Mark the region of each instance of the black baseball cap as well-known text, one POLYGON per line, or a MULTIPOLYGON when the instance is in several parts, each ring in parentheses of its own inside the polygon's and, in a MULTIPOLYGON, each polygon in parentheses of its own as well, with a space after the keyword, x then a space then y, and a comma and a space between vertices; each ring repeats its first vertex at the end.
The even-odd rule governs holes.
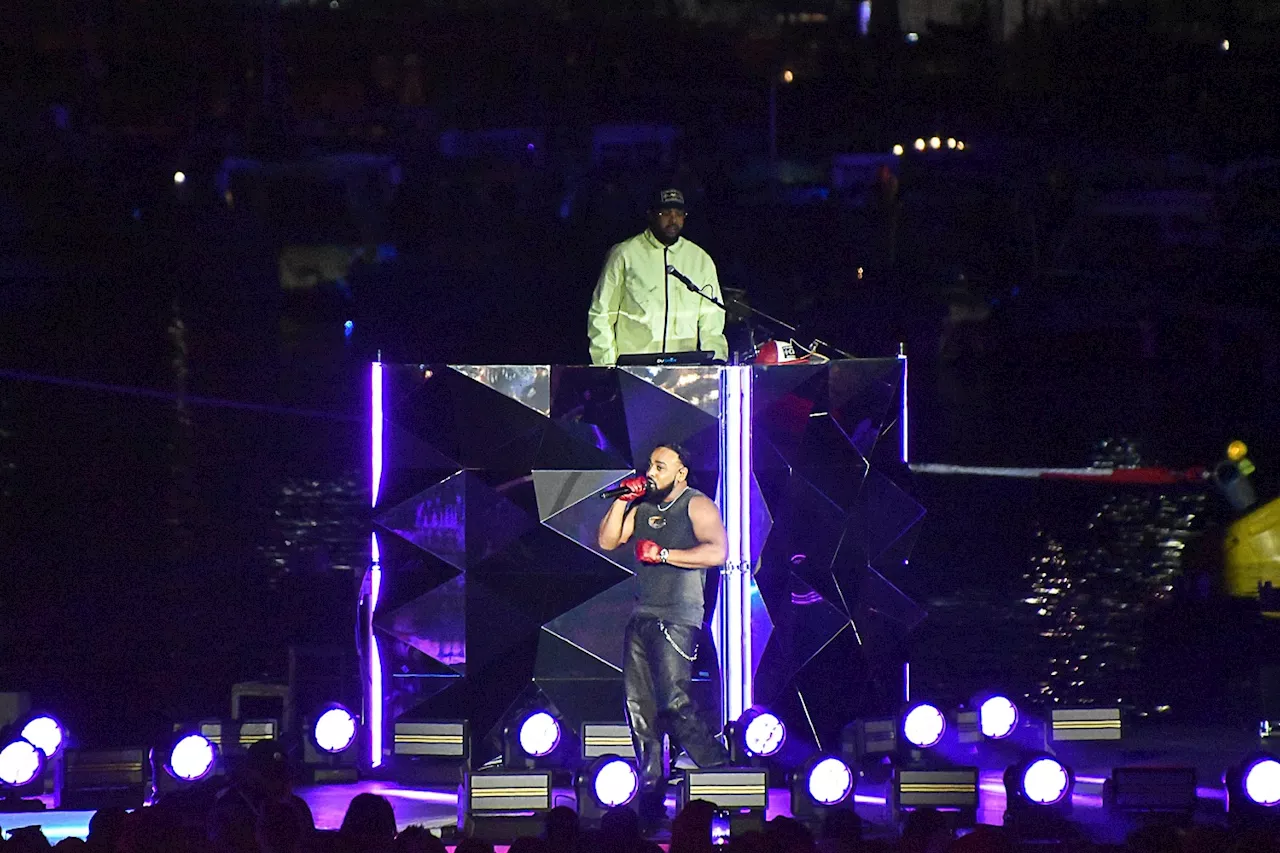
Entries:
POLYGON ((679 189, 673 188, 665 188, 657 191, 652 198, 650 210, 657 211, 674 208, 684 210, 686 205, 684 194, 679 189))

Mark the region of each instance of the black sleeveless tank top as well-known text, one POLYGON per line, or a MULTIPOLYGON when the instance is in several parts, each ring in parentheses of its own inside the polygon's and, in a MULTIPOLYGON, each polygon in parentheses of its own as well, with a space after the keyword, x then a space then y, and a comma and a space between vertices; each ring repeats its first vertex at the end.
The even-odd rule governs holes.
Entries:
MULTIPOLYGON (((665 564, 640 564, 637 573, 641 584, 635 613, 662 619, 672 624, 700 627, 703 623, 706 569, 687 569, 665 564)), ((642 539, 650 539, 667 549, 689 549, 699 544, 689 514, 689 504, 693 497, 704 494, 689 486, 671 505, 642 502, 637 507, 632 542, 642 539)))

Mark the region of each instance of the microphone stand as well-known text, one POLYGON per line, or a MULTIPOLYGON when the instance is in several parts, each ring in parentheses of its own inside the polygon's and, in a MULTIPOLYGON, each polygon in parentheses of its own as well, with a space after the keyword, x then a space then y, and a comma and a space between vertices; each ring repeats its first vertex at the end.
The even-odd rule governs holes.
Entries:
MULTIPOLYGON (((728 314, 729 310, 727 305, 709 294, 704 292, 673 267, 669 266, 668 271, 690 291, 702 297, 728 314)), ((799 332, 796 327, 770 315, 740 300, 734 300, 733 305, 751 312, 791 332, 793 336, 798 336, 799 332)), ((833 345, 815 337, 812 344, 807 349, 812 352, 820 346, 826 347, 840 356, 851 359, 856 357, 833 345)))

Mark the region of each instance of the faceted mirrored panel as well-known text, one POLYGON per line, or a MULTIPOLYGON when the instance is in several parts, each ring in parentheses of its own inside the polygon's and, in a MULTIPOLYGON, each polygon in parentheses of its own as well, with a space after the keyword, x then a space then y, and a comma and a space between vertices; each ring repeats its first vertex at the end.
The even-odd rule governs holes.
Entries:
POLYGON ((487 577, 482 580, 472 575, 468 575, 466 592, 468 671, 473 678, 485 667, 515 666, 518 660, 526 660, 531 667, 524 672, 525 678, 532 677, 532 652, 540 625, 538 614, 531 614, 511 600, 510 587, 503 582, 508 579, 487 577))
POLYGON ((874 628, 886 631, 885 637, 904 636, 918 625, 927 615, 926 611, 874 569, 866 567, 861 575, 855 619, 864 633, 874 628))
POLYGON ((924 508, 884 474, 872 469, 863 481, 862 497, 865 508, 864 513, 868 559, 873 562, 908 530, 926 515, 924 508))
POLYGON ((602 491, 614 486, 623 478, 631 474, 631 470, 534 470, 532 474, 537 497, 539 517, 543 522, 585 499, 590 505, 592 497, 596 499, 595 510, 599 511, 601 518, 610 503, 598 497, 602 491))
POLYGON ((382 513, 374 522, 464 572, 467 564, 467 532, 465 523, 467 472, 461 472, 382 513))
POLYGON ((773 574, 793 571, 821 590, 823 576, 829 573, 843 532, 845 513, 828 499, 803 477, 793 474, 789 481, 780 506, 774 507, 774 521, 764 550, 759 574, 762 582, 773 574))
MULTIPOLYGON (((844 630, 827 643, 797 675, 793 683, 802 696, 808 719, 825 749, 837 749, 840 730, 853 719, 864 715, 881 700, 865 653, 852 630, 844 630)), ((888 697, 892 713, 896 712, 901 693, 888 697)), ((802 730, 802 719, 796 719, 796 730, 802 730)))
POLYGON ((466 653, 465 608, 465 576, 459 575, 416 599, 388 612, 380 613, 376 622, 378 628, 459 673, 465 673, 466 653))
POLYGON ((690 452, 691 484, 713 494, 718 477, 719 459, 719 440, 718 419, 646 382, 623 371, 618 371, 623 398, 634 466, 647 468, 647 461, 652 450, 660 444, 679 444, 690 452))
POLYGON ((667 367, 628 367, 620 369, 657 387, 710 415, 719 418, 721 368, 711 366, 667 367))
POLYGON ((794 405, 788 398, 795 397, 810 401, 810 409, 815 401, 821 400, 825 401, 827 365, 798 364, 794 365, 758 365, 752 367, 753 387, 752 392, 754 413, 763 415, 780 404, 780 411, 790 410, 794 405))
POLYGON ((900 387, 903 370, 903 362, 895 358, 832 362, 828 368, 828 398, 830 411, 843 430, 864 457, 870 457, 881 428, 895 413, 890 410, 900 399, 900 387))
POLYGON ((769 609, 773 626, 769 641, 763 651, 756 675, 756 700, 762 702, 769 702, 784 690, 796 674, 839 634, 851 628, 850 618, 807 583, 793 574, 785 586, 785 598, 769 609))
POLYGON ((546 365, 451 365, 452 369, 526 406, 544 416, 549 416, 551 404, 550 381, 551 367, 546 365))
MULTIPOLYGON (((546 624, 545 630, 622 672, 622 646, 625 627, 630 618, 639 590, 639 580, 633 577, 612 586, 590 599, 546 624)), ((553 672, 542 672, 542 676, 552 676, 553 672)))
MULTIPOLYGON (((625 467, 633 464, 624 403, 619 383, 620 371, 605 367, 558 367, 552 368, 551 383, 552 400, 551 417, 558 429, 584 446, 592 447, 609 457, 611 465, 594 465, 579 462, 573 467, 625 467)), ((566 462, 560 461, 554 466, 544 461, 539 467, 572 467, 566 462)))
MULTIPOLYGON (((477 737, 500 730, 503 715, 528 695, 556 696, 568 719, 619 705, 622 634, 634 604, 633 551, 601 552, 596 543, 597 527, 609 503, 594 496, 640 466, 656 443, 682 443, 690 453, 695 485, 713 495, 719 482, 719 371, 714 368, 635 368, 385 366, 385 472, 374 523, 396 535, 383 537, 384 598, 376 621, 386 664, 388 712, 443 715, 467 707, 477 737)), ((893 479, 906 476, 901 465, 868 470, 868 457, 883 461, 886 424, 897 417, 901 364, 892 360, 754 368, 751 547, 759 567, 752 589, 752 655, 759 701, 779 701, 789 727, 823 729, 829 721, 811 717, 803 702, 835 690, 846 723, 870 694, 870 661, 889 659, 923 612, 866 563, 896 559, 908 548, 922 510, 893 479)), ((695 687, 719 684, 710 642, 695 666, 695 687)), ((715 597, 715 577, 708 579, 709 608, 715 597)))

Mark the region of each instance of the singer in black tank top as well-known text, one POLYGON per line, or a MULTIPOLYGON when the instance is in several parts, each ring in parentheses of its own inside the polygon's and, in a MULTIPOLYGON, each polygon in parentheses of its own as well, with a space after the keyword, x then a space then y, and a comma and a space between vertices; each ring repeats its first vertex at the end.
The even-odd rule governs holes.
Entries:
POLYGON ((600 523, 598 538, 601 549, 618 550, 628 546, 635 556, 621 554, 619 559, 635 569, 639 585, 636 605, 624 635, 623 681, 627 719, 631 730, 642 784, 639 804, 642 822, 652 828, 664 818, 667 771, 662 740, 669 735, 674 757, 678 744, 700 768, 727 765, 729 753, 700 715, 690 693, 691 672, 703 635, 703 596, 707 570, 723 565, 727 550, 725 530, 717 509, 706 495, 688 485, 688 453, 677 446, 661 445, 651 453, 644 487, 638 477, 622 481, 628 493, 618 498, 600 523))

